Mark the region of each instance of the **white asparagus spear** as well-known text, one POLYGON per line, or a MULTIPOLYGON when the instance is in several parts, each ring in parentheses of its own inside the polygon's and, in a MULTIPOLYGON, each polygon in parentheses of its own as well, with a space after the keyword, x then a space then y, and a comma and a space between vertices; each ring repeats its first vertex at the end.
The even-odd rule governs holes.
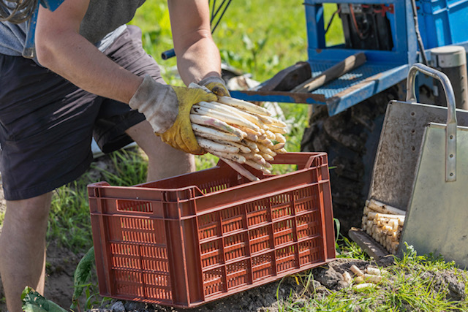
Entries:
POLYGON ((271 149, 273 149, 274 145, 269 139, 265 139, 263 140, 258 140, 257 142, 271 149))
POLYGON ((276 156, 276 153, 271 150, 271 149, 267 147, 262 144, 258 144, 257 142, 257 145, 260 151, 261 152, 265 154, 271 155, 272 157, 276 156))
POLYGON ((264 159, 260 154, 255 154, 255 157, 252 158, 253 161, 258 163, 262 166, 267 169, 271 169, 272 167, 273 166, 264 159), (259 158, 256 157, 259 156, 259 158))
POLYGON ((230 166, 237 172, 251 181, 258 181, 261 180, 246 169, 240 165, 230 160, 223 157, 219 157, 230 166))
POLYGON ((192 124, 192 128, 196 136, 200 136, 208 139, 215 140, 220 140, 236 142, 240 142, 241 138, 233 134, 225 132, 220 131, 212 128, 201 126, 196 124, 192 124))
POLYGON ((255 142, 258 141, 258 136, 255 134, 249 132, 245 132, 246 134, 246 138, 250 140, 251 141, 255 142))
POLYGON ((194 114, 190 114, 190 119, 193 124, 196 124, 205 126, 209 126, 226 132, 234 134, 239 137, 242 138, 246 137, 247 135, 246 133, 235 127, 229 125, 223 121, 217 119, 212 117, 205 116, 194 114))
POLYGON ((389 221, 389 225, 392 226, 395 231, 398 230, 399 222, 397 219, 393 219, 389 221))
MULTIPOLYGON (((390 215, 386 214, 383 216, 382 214, 369 212, 371 213, 368 214, 368 218, 374 220, 374 223, 378 225, 390 225, 390 220, 396 220, 398 223, 398 225, 403 226, 404 224, 405 218, 404 216, 390 215)), ((393 227, 396 225, 392 225, 393 227)))
POLYGON ((370 211, 369 207, 365 206, 364 209, 363 214, 367 216, 367 215, 370 211))
POLYGON ((241 156, 240 154, 230 153, 225 153, 212 150, 211 149, 210 153, 220 158, 222 158, 230 160, 240 164, 244 164, 246 161, 245 157, 241 156))
POLYGON ((345 271, 342 275, 345 282, 348 282, 346 283, 350 284, 352 283, 352 279, 350 274, 348 273, 350 272, 345 271))
POLYGON ((285 138, 282 134, 279 133, 275 133, 276 138, 276 142, 277 141, 280 143, 286 143, 286 139, 285 138))
POLYGON ((275 126, 284 128, 287 127, 287 124, 273 117, 272 117, 257 115, 265 124, 271 125, 275 125, 275 126))
POLYGON ((354 282, 357 284, 364 282, 364 280, 363 276, 356 276, 358 277, 354 278, 354 282))
POLYGON ((257 116, 250 114, 244 111, 228 105, 216 102, 205 102, 203 101, 198 103, 199 106, 214 110, 228 115, 232 115, 244 118, 249 121, 255 124, 259 127, 261 128, 265 128, 265 124, 262 122, 260 120, 257 116))
POLYGON ((357 291, 361 291, 373 288, 376 286, 372 283, 362 283, 364 284, 360 284, 353 286, 353 290, 357 291))
POLYGON ((280 127, 273 125, 269 125, 269 130, 275 133, 286 134, 288 129, 285 127, 280 127))
POLYGON ((247 120, 241 117, 237 116, 229 115, 221 113, 219 111, 207 109, 203 107, 201 107, 197 105, 193 105, 192 108, 191 112, 192 114, 196 114, 213 117, 232 125, 237 125, 253 129, 257 131, 261 130, 258 126, 247 120))
POLYGON ((250 112, 266 116, 271 116, 271 115, 268 110, 256 105, 242 100, 236 99, 229 97, 223 96, 218 98, 219 102, 250 112))
POLYGON ((380 213, 389 214, 401 215, 405 215, 407 213, 406 212, 397 208, 384 204, 373 199, 372 199, 367 202, 367 206, 371 209, 380 213))
POLYGON ((356 265, 352 265, 350 268, 351 271, 358 276, 364 276, 364 274, 356 265))
POLYGON ((261 164, 265 167, 264 168, 268 169, 272 169, 272 165, 268 162, 265 161, 265 162, 261 164))
POLYGON ((284 148, 285 144, 286 143, 278 143, 273 146, 273 151, 276 151, 284 148))
POLYGON ((267 161, 273 161, 274 159, 274 157, 269 154, 264 153, 260 152, 258 153, 267 161))
POLYGON ((386 234, 391 233, 395 231, 393 228, 393 226, 385 225, 383 227, 383 232, 386 234))
POLYGON ((364 274, 364 280, 367 282, 375 283, 379 283, 382 279, 382 276, 373 275, 369 274, 364 274))
POLYGON ((282 154, 287 153, 287 150, 284 148, 283 148, 273 151, 278 154, 282 154))
POLYGON ((371 267, 367 267, 365 271, 366 271, 367 274, 380 276, 381 274, 380 269, 371 267))
POLYGON ((212 151, 226 153, 230 153, 234 154, 239 153, 239 148, 214 142, 213 141, 198 137, 197 140, 198 144, 209 152, 212 153, 212 151))
MULTIPOLYGON (((199 103, 192 106, 192 110, 197 110, 201 113, 210 114, 215 114, 223 117, 217 117, 229 124, 238 124, 248 128, 254 129, 259 132, 261 128, 253 121, 249 114, 244 114, 240 113, 239 114, 240 110, 233 111, 212 105, 208 105, 214 108, 209 108, 207 107, 208 102, 202 102, 206 104, 202 107, 199 103)), ((261 123, 260 122, 257 117, 257 123, 261 123)))
POLYGON ((251 114, 255 116, 266 125, 273 124, 273 123, 272 119, 266 116, 257 114, 251 114))
POLYGON ((246 159, 250 159, 263 165, 264 163, 265 165, 266 161, 261 155, 251 152, 249 153, 241 153, 240 155, 244 156, 246 159))
POLYGON ((215 139, 215 140, 212 141, 222 144, 225 144, 233 146, 239 148, 240 152, 243 153, 250 153, 251 151, 252 150, 248 147, 244 145, 240 144, 236 142, 220 140, 215 139))
POLYGON ((376 213, 375 216, 375 218, 380 219, 392 219, 405 220, 405 216, 403 215, 396 215, 390 214, 376 213))
POLYGON ((267 130, 266 129, 266 134, 268 139, 271 140, 276 140, 276 136, 275 133, 271 132, 273 131, 267 130))
POLYGON ((257 153, 260 151, 258 148, 256 143, 249 140, 244 139, 240 141, 242 142, 241 143, 245 145, 250 148, 252 152, 257 153))
POLYGON ((262 140, 266 138, 266 136, 259 131, 257 131, 253 129, 247 127, 239 126, 239 129, 244 132, 248 134, 246 135, 251 135, 256 137, 256 139, 254 140, 252 138, 248 137, 246 138, 252 141, 255 141, 262 140))
POLYGON ((261 165, 253 161, 248 159, 249 160, 246 160, 245 164, 250 166, 255 169, 259 170, 266 174, 271 174, 271 171, 267 169, 261 165))

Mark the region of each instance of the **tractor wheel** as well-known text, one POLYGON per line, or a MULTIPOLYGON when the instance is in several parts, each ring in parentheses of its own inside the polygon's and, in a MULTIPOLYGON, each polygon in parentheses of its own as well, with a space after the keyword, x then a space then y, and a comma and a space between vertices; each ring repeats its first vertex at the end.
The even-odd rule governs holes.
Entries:
POLYGON ((301 146, 301 151, 306 152, 320 151, 327 152, 330 169, 330 178, 334 218, 339 219, 342 234, 346 236, 351 227, 361 227, 361 220, 371 181, 374 162, 387 105, 390 100, 402 99, 401 88, 398 84, 334 116, 328 116, 327 106, 316 106, 309 120, 309 127, 304 130, 301 146))

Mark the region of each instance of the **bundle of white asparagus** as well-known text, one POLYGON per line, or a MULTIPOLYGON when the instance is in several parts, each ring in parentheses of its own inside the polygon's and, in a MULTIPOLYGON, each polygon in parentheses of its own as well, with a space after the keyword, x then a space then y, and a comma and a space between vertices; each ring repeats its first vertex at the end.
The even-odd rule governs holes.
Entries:
POLYGON ((405 217, 405 211, 392 207, 372 199, 372 200, 367 201, 362 220, 362 229, 365 231, 384 247, 389 253, 396 254, 400 241, 401 233, 403 228, 405 217))
POLYGON ((354 276, 354 279, 348 271, 345 271, 342 275, 344 281, 350 285, 354 283, 353 289, 356 291, 362 290, 374 287, 374 286, 382 281, 383 275, 382 273, 386 274, 387 272, 382 270, 382 271, 378 268, 371 267, 369 266, 363 271, 356 266, 357 265, 352 265, 350 268, 354 276))
POLYGON ((270 170, 272 166, 269 162, 279 153, 286 153, 285 146, 286 138, 282 135, 287 132, 287 124, 275 118, 265 109, 252 103, 229 97, 219 97, 217 102, 201 102, 193 105, 190 116, 193 130, 199 145, 207 151, 223 160, 240 174, 252 181, 260 180, 257 177, 238 164, 246 164, 267 174, 271 174, 270 170))

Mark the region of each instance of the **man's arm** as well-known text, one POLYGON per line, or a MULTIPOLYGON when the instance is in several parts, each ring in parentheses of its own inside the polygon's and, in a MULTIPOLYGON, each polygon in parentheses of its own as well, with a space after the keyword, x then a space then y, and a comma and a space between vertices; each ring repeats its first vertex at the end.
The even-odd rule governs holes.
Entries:
POLYGON ((124 69, 109 59, 92 44, 79 34, 79 27, 89 5, 89 0, 66 0, 56 11, 52 12, 41 7, 39 13, 36 31, 36 51, 39 63, 67 79, 79 87, 89 92, 109 98, 128 103, 138 88, 143 79, 124 69))
POLYGON ((175 50, 177 58, 178 69, 182 79, 186 85, 192 82, 198 82, 203 79, 212 76, 220 77, 221 69, 221 63, 218 49, 211 36, 208 1, 204 0, 169 0, 168 4, 171 20, 171 25, 175 50))

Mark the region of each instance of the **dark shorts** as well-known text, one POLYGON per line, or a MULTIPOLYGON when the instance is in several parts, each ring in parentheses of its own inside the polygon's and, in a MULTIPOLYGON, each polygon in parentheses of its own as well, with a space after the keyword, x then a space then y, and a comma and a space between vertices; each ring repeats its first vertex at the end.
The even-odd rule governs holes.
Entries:
MULTIPOLYGON (((10 200, 26 199, 44 194, 76 179, 88 169, 93 157, 91 149, 91 142, 93 136, 104 153, 112 152, 132 142, 132 139, 124 132, 129 128, 145 120, 143 115, 133 110, 126 104, 89 93, 77 87, 61 77, 29 60, 18 56, 0 55, 0 167, 5 199, 10 200)), ((130 26, 104 53, 121 66, 138 75, 149 74, 163 84, 159 67, 152 57, 146 54, 142 47, 140 30, 134 26, 130 26)))

